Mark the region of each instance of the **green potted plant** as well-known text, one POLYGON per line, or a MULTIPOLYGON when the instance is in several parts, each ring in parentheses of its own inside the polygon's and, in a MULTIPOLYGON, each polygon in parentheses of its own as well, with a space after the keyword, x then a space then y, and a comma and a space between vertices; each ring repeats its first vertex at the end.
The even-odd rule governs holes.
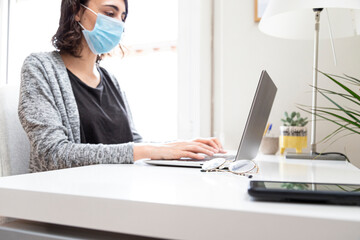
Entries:
POLYGON ((284 112, 285 118, 280 120, 283 122, 283 126, 280 127, 280 136, 279 141, 280 149, 280 153, 283 154, 286 148, 295 148, 297 153, 301 153, 303 148, 307 148, 307 130, 306 125, 308 122, 307 118, 302 118, 299 112, 293 112, 290 114, 284 112))
MULTIPOLYGON (((326 99, 331 103, 332 107, 316 107, 316 116, 324 120, 329 121, 333 123, 338 126, 338 128, 325 137, 322 141, 326 141, 340 134, 341 135, 338 139, 351 134, 360 134, 360 97, 359 93, 360 84, 360 80, 354 77, 344 74, 344 76, 340 76, 331 74, 324 73, 320 71, 318 71, 322 74, 328 79, 336 85, 339 89, 338 91, 319 88, 316 89, 318 93, 326 99), (349 85, 353 85, 357 90, 352 90, 349 85)), ((307 109, 303 107, 298 107, 304 111, 309 113, 312 111, 307 109)))

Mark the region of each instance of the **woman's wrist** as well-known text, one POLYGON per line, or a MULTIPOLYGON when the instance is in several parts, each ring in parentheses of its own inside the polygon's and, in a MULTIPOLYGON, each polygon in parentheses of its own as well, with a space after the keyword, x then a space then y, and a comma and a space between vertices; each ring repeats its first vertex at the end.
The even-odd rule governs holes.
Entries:
POLYGON ((154 146, 142 144, 140 143, 135 143, 133 147, 133 155, 134 161, 135 161, 146 158, 151 158, 151 149, 155 147, 154 146))

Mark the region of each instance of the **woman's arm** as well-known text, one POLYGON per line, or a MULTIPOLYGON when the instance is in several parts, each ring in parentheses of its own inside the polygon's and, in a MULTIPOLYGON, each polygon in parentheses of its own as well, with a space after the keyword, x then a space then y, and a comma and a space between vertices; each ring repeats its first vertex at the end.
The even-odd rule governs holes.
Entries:
POLYGON ((22 75, 18 113, 22 125, 29 138, 31 146, 31 164, 32 171, 41 171, 80 166, 103 163, 133 163, 133 143, 109 145, 95 144, 87 144, 75 143, 73 134, 69 129, 69 119, 62 117, 66 114, 65 110, 57 108, 62 104, 62 92, 53 86, 49 86, 55 81, 50 77, 48 66, 46 71, 41 61, 36 56, 32 55, 25 60, 22 70, 22 75))
POLYGON ((134 145, 134 161, 145 158, 156 159, 179 159, 183 157, 188 158, 198 159, 200 160, 204 158, 204 155, 200 155, 196 153, 202 153, 211 156, 216 153, 227 153, 224 151, 220 142, 217 138, 201 138, 190 141, 180 141, 164 144, 155 145, 139 144, 134 145))

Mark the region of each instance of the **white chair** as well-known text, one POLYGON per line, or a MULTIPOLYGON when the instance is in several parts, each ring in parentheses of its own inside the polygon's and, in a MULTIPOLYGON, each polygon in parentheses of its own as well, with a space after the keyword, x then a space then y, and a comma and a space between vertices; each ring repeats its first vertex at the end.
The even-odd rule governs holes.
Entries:
MULTIPOLYGON (((0 89, 0 177, 12 175, 24 174, 29 172, 30 145, 27 136, 20 123, 17 112, 19 96, 19 88, 14 86, 1 86, 0 89)), ((0 216, 0 225, 4 223, 12 221, 12 219, 6 218, 0 216)))
POLYGON ((2 86, 0 89, 0 177, 3 176, 24 174, 29 172, 30 144, 25 132, 22 127, 19 120, 17 111, 19 98, 19 88, 15 86, 2 86))

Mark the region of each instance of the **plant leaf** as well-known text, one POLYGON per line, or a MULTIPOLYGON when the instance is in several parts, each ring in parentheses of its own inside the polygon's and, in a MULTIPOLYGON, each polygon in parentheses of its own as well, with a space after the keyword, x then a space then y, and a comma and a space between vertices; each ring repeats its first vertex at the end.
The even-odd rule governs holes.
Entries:
POLYGON ((359 84, 360 84, 360 80, 345 74, 344 74, 346 77, 353 80, 359 84))
MULTIPOLYGON (((315 113, 315 115, 322 118, 335 124, 339 126, 341 126, 355 133, 360 134, 360 132, 350 128, 341 124, 334 120, 328 118, 322 115, 315 113)), ((312 113, 311 112, 305 109, 299 108, 302 110, 308 113, 312 113)))
POLYGON ((352 118, 356 121, 360 123, 360 120, 355 117, 350 113, 343 108, 338 104, 335 102, 330 98, 323 93, 321 91, 320 94, 321 94, 326 98, 340 109, 347 115, 352 118))
POLYGON ((318 109, 317 112, 321 112, 332 116, 336 118, 340 119, 346 122, 356 126, 360 129, 360 125, 357 123, 346 118, 341 116, 328 111, 318 109))
MULTIPOLYGON (((333 77, 336 77, 347 81, 353 84, 358 85, 360 82, 360 80, 353 77, 349 76, 345 74, 343 75, 345 76, 341 76, 333 74, 327 74, 333 77)), ((319 72, 323 74, 323 72, 319 71, 319 72)))
POLYGON ((355 98, 351 95, 340 93, 339 93, 325 89, 320 88, 316 88, 320 91, 322 91, 328 94, 331 94, 339 96, 344 98, 358 105, 360 105, 360 102, 354 100, 355 98))
MULTIPOLYGON (((343 112, 342 110, 337 108, 323 107, 318 107, 318 109, 330 110, 343 112)), ((360 118, 360 113, 354 112, 354 110, 345 110, 348 112, 352 114, 353 115, 359 116, 360 118)))
MULTIPOLYGON (((341 126, 335 130, 324 138, 323 138, 321 142, 326 142, 333 137, 341 132, 347 130, 342 126, 341 126)), ((350 125, 351 124, 346 124, 346 126, 350 125)))
POLYGON ((322 73, 326 76, 342 88, 353 96, 359 101, 360 101, 360 96, 358 95, 350 89, 341 83, 330 76, 328 74, 324 73, 322 73))

